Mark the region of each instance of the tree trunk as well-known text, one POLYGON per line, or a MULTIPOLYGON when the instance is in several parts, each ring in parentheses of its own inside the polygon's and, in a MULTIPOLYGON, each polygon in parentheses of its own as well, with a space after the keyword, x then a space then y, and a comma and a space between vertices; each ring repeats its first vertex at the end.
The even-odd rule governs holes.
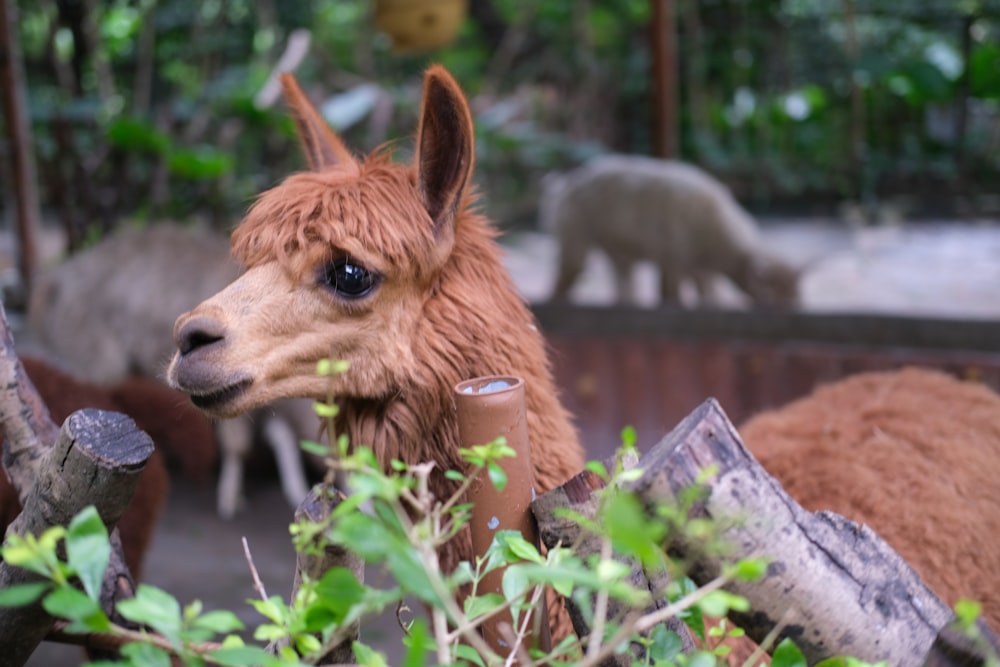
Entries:
POLYGON ((37 191, 32 134, 28 111, 24 68, 19 40, 16 2, 12 0, 0 0, 0 89, 11 156, 19 242, 19 271, 23 292, 22 297, 26 299, 37 263, 36 237, 40 222, 40 210, 37 191))

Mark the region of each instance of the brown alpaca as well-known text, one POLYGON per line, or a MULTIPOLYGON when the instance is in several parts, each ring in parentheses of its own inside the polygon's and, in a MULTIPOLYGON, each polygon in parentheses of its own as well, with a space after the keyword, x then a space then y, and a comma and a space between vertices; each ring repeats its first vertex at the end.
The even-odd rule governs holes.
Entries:
MULTIPOLYGON (((555 487, 583 469, 583 452, 569 417, 557 397, 542 337, 504 267, 490 222, 471 209, 474 138, 470 112, 458 85, 442 67, 427 70, 413 166, 394 163, 384 151, 357 160, 323 121, 289 74, 282 79, 311 171, 290 176, 282 184, 262 194, 233 235, 231 250, 247 271, 229 287, 179 318, 174 328, 178 350, 167 373, 172 386, 190 394, 195 404, 216 417, 231 417, 282 397, 327 397, 329 379, 316 376, 316 362, 329 357, 349 361, 350 371, 335 379, 334 390, 341 408, 336 427, 354 443, 372 446, 383 463, 395 458, 410 463, 435 461, 431 491, 443 499, 457 488, 444 471, 463 468, 451 391, 459 381, 489 374, 515 374, 524 378, 535 487, 540 493, 555 487)), ((467 530, 441 554, 444 568, 473 557, 467 530)))
POLYGON ((1000 397, 986 386, 962 381, 938 371, 910 368, 898 371, 860 374, 818 389, 813 394, 780 409, 757 415, 739 430, 745 442, 764 467, 777 478, 792 497, 808 510, 831 510, 873 528, 910 563, 931 589, 949 605, 964 596, 982 602, 985 619, 994 629, 1000 629, 1000 451, 1000 397))
MULTIPOLYGON (((176 461, 178 466, 192 479, 209 479, 213 472, 214 445, 211 423, 186 403, 182 396, 160 383, 143 379, 132 379, 115 388, 107 388, 81 382, 43 361, 23 356, 22 362, 28 375, 48 409, 53 422, 60 424, 74 411, 87 407, 126 413, 153 439, 157 449, 146 465, 132 500, 118 524, 126 563, 137 581, 141 578, 143 561, 169 490, 169 479, 164 459, 176 461)), ((15 491, 4 474, 0 474, 0 532, 21 512, 21 506, 15 491)))

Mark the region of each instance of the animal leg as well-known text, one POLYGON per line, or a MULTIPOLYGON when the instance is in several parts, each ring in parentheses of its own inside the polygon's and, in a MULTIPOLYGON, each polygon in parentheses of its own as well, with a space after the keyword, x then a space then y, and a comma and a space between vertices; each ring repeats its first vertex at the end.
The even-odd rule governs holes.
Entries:
POLYGON ((616 290, 616 302, 621 305, 637 305, 638 301, 636 292, 632 277, 632 266, 631 262, 622 258, 611 257, 615 276, 616 290))
POLYGON ((297 436, 288 421, 277 415, 269 417, 265 425, 264 434, 274 453, 284 495, 288 501, 293 507, 297 507, 307 495, 309 490, 297 436))
POLYGON ((680 296, 681 276, 670 267, 665 266, 661 264, 659 268, 660 278, 660 296, 661 302, 667 302, 680 303, 680 296))
POLYGON ((551 299, 562 301, 566 300, 570 290, 583 270, 588 250, 588 245, 577 236, 561 235, 557 278, 551 299))
POLYGON ((718 300, 713 281, 713 277, 709 272, 703 271, 697 271, 692 275, 698 296, 698 305, 705 306, 718 305, 718 300))
POLYGON ((244 416, 218 422, 217 431, 222 457, 220 473, 217 489, 217 512, 222 518, 231 519, 243 504, 243 475, 245 459, 251 450, 253 434, 249 418, 244 416))

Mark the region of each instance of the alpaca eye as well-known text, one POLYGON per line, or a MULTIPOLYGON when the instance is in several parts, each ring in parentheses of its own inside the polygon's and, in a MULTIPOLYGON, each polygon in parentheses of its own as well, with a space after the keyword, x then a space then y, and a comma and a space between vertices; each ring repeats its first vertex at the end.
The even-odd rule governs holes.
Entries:
POLYGON ((340 259, 325 267, 323 279, 326 285, 333 290, 340 296, 350 299, 355 299, 365 296, 378 284, 378 275, 359 265, 352 263, 346 259, 340 259))

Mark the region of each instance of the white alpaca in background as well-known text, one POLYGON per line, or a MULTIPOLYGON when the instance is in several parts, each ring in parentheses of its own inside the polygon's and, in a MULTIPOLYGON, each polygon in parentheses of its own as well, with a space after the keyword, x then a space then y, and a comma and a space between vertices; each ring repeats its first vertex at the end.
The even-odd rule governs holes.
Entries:
POLYGON ((693 279, 701 303, 713 303, 712 281, 722 275, 739 287, 756 306, 791 307, 798 305, 798 271, 765 247, 753 218, 737 203, 726 187, 700 168, 678 162, 636 156, 610 155, 593 159, 583 167, 563 175, 549 175, 544 182, 540 206, 541 228, 556 235, 560 248, 558 272, 552 298, 565 299, 583 268, 588 251, 594 247, 606 253, 615 270, 618 302, 635 301, 631 275, 633 264, 647 259, 659 268, 661 301, 680 302, 680 285, 685 278, 693 279))

